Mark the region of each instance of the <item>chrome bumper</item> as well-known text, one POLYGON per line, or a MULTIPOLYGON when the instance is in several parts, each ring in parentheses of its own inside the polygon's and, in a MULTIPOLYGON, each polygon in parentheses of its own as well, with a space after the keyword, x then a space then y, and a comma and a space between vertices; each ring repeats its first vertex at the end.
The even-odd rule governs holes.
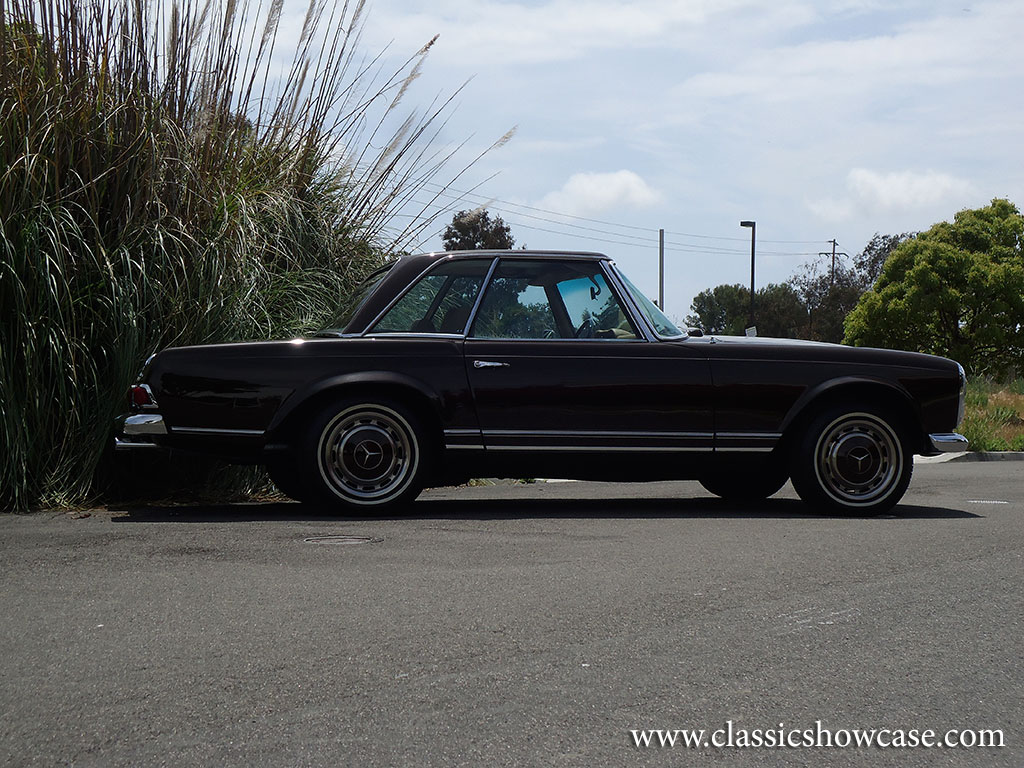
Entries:
POLYGON ((933 451, 937 453, 956 452, 966 451, 968 448, 968 442, 967 438, 957 433, 937 433, 935 434, 929 434, 929 441, 933 451))
POLYGON ((152 436, 166 435, 168 431, 162 415, 149 413, 131 415, 118 420, 118 433, 115 437, 114 448, 120 450, 159 449, 163 447, 152 441, 152 436))
POLYGON ((163 435, 167 434, 167 429, 161 414, 139 414, 126 417, 122 428, 124 435, 163 435))

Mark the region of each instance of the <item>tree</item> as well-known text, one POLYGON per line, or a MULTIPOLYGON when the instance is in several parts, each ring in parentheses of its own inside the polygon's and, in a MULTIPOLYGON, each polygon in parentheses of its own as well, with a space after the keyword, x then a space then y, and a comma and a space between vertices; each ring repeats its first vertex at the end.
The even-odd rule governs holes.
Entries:
POLYGON ((839 262, 834 270, 822 270, 819 264, 806 264, 801 272, 789 281, 799 293, 808 310, 807 322, 801 333, 801 338, 837 343, 842 340, 844 332, 844 321, 849 312, 853 309, 866 289, 855 270, 839 262))
POLYGON ((755 319, 758 335, 782 338, 801 338, 808 321, 807 307, 796 289, 788 283, 770 284, 756 291, 755 300, 755 319))
POLYGON ((707 334, 742 335, 746 324, 749 307, 749 290, 738 284, 728 285, 724 284, 703 291, 694 298, 690 308, 694 314, 687 317, 685 322, 687 326, 700 329, 707 334))
MULTIPOLYGON (((739 284, 719 286, 703 291, 695 297, 691 305, 691 314, 685 321, 688 326, 698 328, 709 334, 732 335, 743 335, 749 318, 749 289, 739 284)), ((797 291, 790 284, 770 284, 756 291, 755 298, 755 318, 759 336, 797 337, 807 322, 806 307, 797 291)))
POLYGON ((857 304, 860 298, 875 283, 887 259, 896 246, 915 235, 911 233, 884 235, 876 233, 861 252, 854 258, 852 267, 847 264, 842 256, 837 256, 834 266, 819 261, 807 263, 789 282, 799 293, 808 309, 808 322, 801 334, 802 338, 838 343, 843 340, 845 319, 857 304))
POLYGON ((513 248, 515 242, 508 225, 498 215, 492 219, 484 207, 471 210, 460 211, 454 215, 451 224, 447 226, 442 237, 445 250, 501 250, 513 248))
POLYGON ((854 269, 859 283, 863 286, 862 290, 866 291, 876 282, 880 275, 886 261, 896 247, 902 243, 916 236, 917 232, 910 232, 893 235, 882 235, 876 232, 860 254, 855 258, 854 269))
POLYGON ((1024 218, 1010 201, 996 198, 988 207, 958 212, 952 222, 943 222, 894 248, 872 290, 866 292, 845 322, 845 343, 917 350, 953 357, 974 373, 1001 375, 1011 372, 1024 373, 1024 218))

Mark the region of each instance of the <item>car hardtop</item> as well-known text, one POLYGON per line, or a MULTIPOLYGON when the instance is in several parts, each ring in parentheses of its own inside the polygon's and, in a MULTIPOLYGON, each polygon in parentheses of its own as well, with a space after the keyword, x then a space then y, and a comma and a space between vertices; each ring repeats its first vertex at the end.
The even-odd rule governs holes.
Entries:
POLYGON ((367 280, 378 279, 378 283, 358 307, 344 327, 345 335, 361 333, 388 307, 392 301, 422 275, 443 261, 506 258, 513 258, 519 260, 569 260, 610 262, 612 257, 596 252, 545 250, 511 250, 490 249, 486 250, 440 251, 403 255, 372 273, 367 280))

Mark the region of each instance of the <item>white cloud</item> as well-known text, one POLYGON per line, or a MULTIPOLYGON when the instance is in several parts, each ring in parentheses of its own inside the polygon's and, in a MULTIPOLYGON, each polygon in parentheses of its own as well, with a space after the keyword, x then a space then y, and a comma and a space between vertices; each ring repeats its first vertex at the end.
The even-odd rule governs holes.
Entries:
POLYGON ((848 173, 846 181, 847 195, 839 198, 825 198, 807 203, 810 210, 821 218, 828 221, 842 221, 858 214, 892 213, 926 209, 942 204, 951 206, 977 195, 976 190, 970 182, 947 174, 931 170, 923 172, 903 171, 883 173, 863 168, 854 168, 848 173))
POLYGON ((579 58, 591 52, 603 50, 633 50, 650 46, 663 47, 671 41, 677 43, 679 34, 704 26, 709 20, 749 5, 757 0, 635 0, 628 4, 613 0, 551 0, 535 3, 494 0, 436 0, 428 5, 408 3, 404 0, 377 0, 372 7, 375 45, 386 41, 382 35, 387 34, 403 50, 439 32, 445 44, 436 55, 479 64, 496 60, 503 63, 564 61, 579 58))
POLYGON ((617 208, 646 208, 658 203, 662 197, 636 173, 628 170, 621 170, 613 173, 578 173, 571 176, 561 189, 548 193, 537 203, 538 207, 574 215, 595 215, 617 208))

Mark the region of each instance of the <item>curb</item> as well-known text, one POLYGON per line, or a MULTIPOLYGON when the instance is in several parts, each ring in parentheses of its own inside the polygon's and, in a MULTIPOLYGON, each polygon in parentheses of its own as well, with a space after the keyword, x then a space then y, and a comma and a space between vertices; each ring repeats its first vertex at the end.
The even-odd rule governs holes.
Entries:
POLYGON ((1012 461, 1024 461, 1024 452, 1013 451, 983 452, 967 451, 966 452, 952 453, 929 457, 915 456, 915 463, 920 463, 971 462, 1012 461))

